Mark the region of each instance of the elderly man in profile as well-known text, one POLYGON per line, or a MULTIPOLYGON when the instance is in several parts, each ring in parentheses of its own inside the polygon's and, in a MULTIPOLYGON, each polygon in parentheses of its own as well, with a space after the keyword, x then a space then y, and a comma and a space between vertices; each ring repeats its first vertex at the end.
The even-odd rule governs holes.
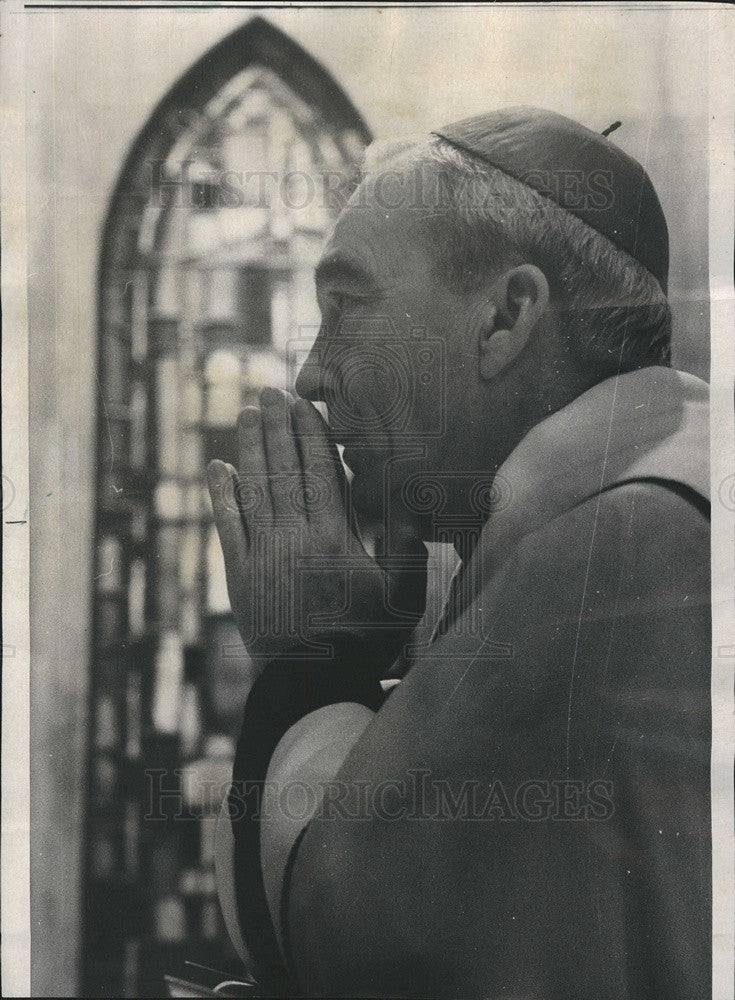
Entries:
POLYGON ((259 672, 245 706, 229 804, 234 840, 234 887, 241 932, 264 991, 320 996, 442 996, 551 1000, 705 998, 710 990, 709 681, 709 525, 706 386, 670 367, 671 314, 667 301, 668 235, 659 201, 644 169, 607 138, 549 111, 511 108, 455 123, 418 142, 369 149, 363 180, 337 222, 315 274, 323 326, 296 383, 298 400, 272 388, 239 416, 240 469, 214 461, 208 477, 235 619, 259 672), (427 542, 454 540, 461 562, 430 643, 417 639, 426 594, 427 542), (362 543, 359 524, 382 524, 375 552, 362 543), (383 683, 408 648, 408 669, 390 689, 383 683), (313 403, 327 404, 326 424, 313 403), (348 485, 336 445, 352 475, 348 485))

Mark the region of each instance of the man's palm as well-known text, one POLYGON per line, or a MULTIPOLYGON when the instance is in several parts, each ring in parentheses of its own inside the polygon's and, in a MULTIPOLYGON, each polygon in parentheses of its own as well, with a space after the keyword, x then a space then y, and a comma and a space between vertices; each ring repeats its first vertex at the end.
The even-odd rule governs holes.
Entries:
POLYGON ((211 462, 208 472, 210 493, 224 556, 231 606, 242 637, 254 661, 263 667, 269 659, 287 656, 307 662, 338 654, 345 667, 357 667, 382 677, 389 669, 425 609, 427 551, 409 524, 391 530, 390 550, 375 560, 366 552, 349 509, 344 471, 335 446, 329 441, 324 421, 311 403, 268 388, 261 396, 261 410, 248 406, 238 420, 240 451, 240 472, 220 461, 211 462))

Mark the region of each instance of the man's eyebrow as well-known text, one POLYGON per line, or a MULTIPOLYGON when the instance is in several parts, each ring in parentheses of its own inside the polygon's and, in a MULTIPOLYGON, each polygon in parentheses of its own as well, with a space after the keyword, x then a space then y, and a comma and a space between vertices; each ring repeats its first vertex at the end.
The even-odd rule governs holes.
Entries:
POLYGON ((315 269, 315 281, 320 283, 336 279, 349 279, 369 284, 374 283, 375 279, 368 268, 358 259, 339 251, 331 251, 319 260, 315 269))

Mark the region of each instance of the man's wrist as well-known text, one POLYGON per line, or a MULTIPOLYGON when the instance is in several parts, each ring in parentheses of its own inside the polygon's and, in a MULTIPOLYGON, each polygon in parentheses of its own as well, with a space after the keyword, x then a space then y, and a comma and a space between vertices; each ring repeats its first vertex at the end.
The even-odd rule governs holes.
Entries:
POLYGON ((267 672, 275 672, 284 678, 291 668, 318 683, 323 678, 328 678, 338 685, 349 684, 353 678, 358 685, 361 679, 369 680, 371 688, 378 681, 389 675, 391 668, 401 652, 401 645, 377 633, 373 635, 356 631, 351 633, 324 633, 296 643, 276 653, 255 655, 251 652, 257 679, 267 672))
POLYGON ((270 661, 255 681, 245 704, 241 733, 237 744, 229 802, 229 808, 235 842, 235 876, 239 915, 246 943, 260 971, 272 978, 278 974, 279 952, 266 900, 260 861, 260 805, 269 764, 279 742, 286 732, 303 717, 320 708, 343 701, 359 703, 375 711, 382 705, 383 693, 379 680, 342 667, 336 659, 308 664, 296 659, 282 658, 270 661))
POLYGON ((268 658, 260 670, 246 699, 243 726, 248 721, 252 723, 254 713, 268 718, 275 727, 280 720, 288 721, 287 729, 306 714, 326 705, 347 701, 357 702, 375 711, 382 705, 381 670, 378 674, 361 669, 353 641, 326 639, 333 646, 332 655, 327 659, 309 660, 300 655, 303 651, 295 648, 278 657, 268 658))

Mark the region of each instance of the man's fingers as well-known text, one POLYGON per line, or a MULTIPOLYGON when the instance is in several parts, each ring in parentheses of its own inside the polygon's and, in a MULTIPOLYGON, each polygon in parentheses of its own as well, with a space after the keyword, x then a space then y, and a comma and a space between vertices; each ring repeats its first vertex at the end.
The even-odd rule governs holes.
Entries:
POLYGON ((222 547, 228 579, 233 575, 242 573, 248 553, 248 547, 244 527, 238 509, 232 472, 224 462, 214 459, 209 465, 207 471, 208 485, 217 529, 222 547))
POLYGON ((265 454, 268 468, 272 507, 275 516, 293 519, 303 512, 304 506, 301 462, 298 454, 291 421, 292 398, 286 393, 270 387, 262 391, 260 397, 265 454))
POLYGON ((266 527, 272 522, 272 508, 268 477, 268 470, 261 423, 261 414, 257 407, 249 406, 242 410, 238 418, 239 470, 237 496, 240 513, 248 529, 248 533, 252 538, 257 526, 266 527))
POLYGON ((338 516, 344 519, 346 512, 346 478, 337 448, 329 439, 325 422, 313 404, 306 400, 300 399, 295 402, 293 410, 295 430, 301 452, 304 474, 304 489, 306 510, 310 521, 326 523, 338 516))

